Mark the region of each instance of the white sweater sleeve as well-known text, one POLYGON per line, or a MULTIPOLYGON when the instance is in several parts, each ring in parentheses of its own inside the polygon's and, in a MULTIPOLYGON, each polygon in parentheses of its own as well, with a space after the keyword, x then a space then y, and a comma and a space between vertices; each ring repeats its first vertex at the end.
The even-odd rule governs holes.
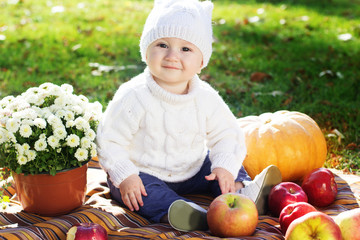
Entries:
POLYGON ((211 171, 215 168, 219 167, 224 168, 227 170, 236 178, 241 167, 246 154, 245 136, 242 130, 238 125, 235 117, 229 108, 219 95, 216 94, 214 101, 209 104, 213 104, 212 111, 207 121, 207 145, 210 150, 210 159, 212 163, 211 171))
POLYGON ((130 159, 128 148, 134 135, 138 129, 140 124, 142 112, 142 108, 139 102, 134 91, 129 91, 128 93, 119 97, 115 96, 113 100, 109 104, 99 125, 97 132, 97 137, 98 155, 100 163, 104 170, 108 173, 113 184, 118 187, 122 181, 132 174, 139 174, 139 170, 130 159))

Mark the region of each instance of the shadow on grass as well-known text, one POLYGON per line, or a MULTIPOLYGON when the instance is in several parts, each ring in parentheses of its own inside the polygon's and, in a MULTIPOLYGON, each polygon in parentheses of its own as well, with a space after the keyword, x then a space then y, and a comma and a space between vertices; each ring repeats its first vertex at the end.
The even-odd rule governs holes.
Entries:
POLYGON ((214 30, 219 38, 217 49, 214 53, 212 59, 217 69, 226 69, 227 75, 234 83, 228 83, 228 89, 223 90, 223 94, 237 110, 242 110, 244 115, 253 114, 247 111, 247 106, 252 106, 249 110, 254 111, 255 108, 259 112, 280 110, 278 108, 301 111, 317 118, 322 127, 331 126, 337 128, 342 131, 346 129, 354 139, 359 139, 358 129, 360 112, 359 99, 360 83, 358 79, 360 72, 357 65, 360 61, 359 48, 355 49, 350 45, 340 42, 335 38, 313 36, 302 31, 295 35, 287 36, 282 35, 280 30, 242 25, 238 26, 227 23, 215 26, 214 30), (260 83, 252 83, 249 76, 254 72, 267 72, 272 78, 260 83), (282 94, 278 96, 273 96, 269 93, 280 90, 282 94), (235 59, 231 56, 241 55, 240 59, 235 59), (243 73, 237 71, 244 68, 243 73))

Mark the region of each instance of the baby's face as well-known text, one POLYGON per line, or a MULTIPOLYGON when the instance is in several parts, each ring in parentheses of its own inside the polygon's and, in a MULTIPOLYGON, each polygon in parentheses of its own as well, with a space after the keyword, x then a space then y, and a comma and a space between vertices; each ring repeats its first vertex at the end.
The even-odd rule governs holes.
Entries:
POLYGON ((182 91, 185 85, 187 87, 188 82, 192 79, 195 74, 200 73, 203 63, 203 57, 201 52, 194 44, 178 38, 161 38, 149 45, 146 55, 146 61, 150 71, 155 81, 162 87, 170 91, 176 93, 168 88, 169 84, 177 89, 176 94, 182 91))

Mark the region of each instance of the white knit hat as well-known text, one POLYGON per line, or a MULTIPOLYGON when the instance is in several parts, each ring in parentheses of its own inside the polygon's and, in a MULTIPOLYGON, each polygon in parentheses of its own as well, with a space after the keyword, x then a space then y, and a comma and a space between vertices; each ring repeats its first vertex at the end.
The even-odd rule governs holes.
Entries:
POLYGON ((197 0, 155 0, 154 7, 147 18, 140 41, 140 49, 142 61, 146 62, 146 52, 149 45, 156 40, 162 38, 174 37, 182 39, 191 43, 198 47, 202 53, 203 57, 203 68, 207 66, 212 52, 212 44, 213 40, 212 33, 212 25, 211 18, 213 7, 212 1, 205 1, 201 2, 197 0))

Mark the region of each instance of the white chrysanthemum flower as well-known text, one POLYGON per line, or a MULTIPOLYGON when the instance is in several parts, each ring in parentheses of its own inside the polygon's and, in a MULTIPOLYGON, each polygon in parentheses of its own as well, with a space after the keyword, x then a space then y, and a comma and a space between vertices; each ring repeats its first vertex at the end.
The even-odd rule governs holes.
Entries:
POLYGON ((36 118, 34 121, 34 125, 41 129, 45 129, 47 124, 47 123, 44 119, 40 118, 36 118))
POLYGON ((75 147, 79 146, 80 140, 80 139, 77 135, 73 134, 71 134, 66 138, 67 144, 67 145, 71 147, 75 147))
POLYGON ((66 124, 66 128, 71 128, 75 126, 75 121, 71 120, 69 121, 67 121, 66 124))
POLYGON ((27 124, 24 124, 20 126, 20 134, 22 137, 27 138, 31 136, 32 132, 32 131, 31 127, 27 124))
POLYGON ((8 141, 8 131, 0 127, 0 144, 2 144, 7 141, 8 141))
POLYGON ((86 103, 90 102, 89 101, 87 97, 83 95, 78 95, 78 99, 83 102, 86 103))
POLYGON ((55 115, 59 118, 65 118, 66 113, 67 112, 62 109, 61 109, 57 111, 55 115))
POLYGON ((30 150, 30 145, 26 143, 24 143, 23 145, 22 143, 22 148, 24 152, 26 152, 30 150))
POLYGON ((44 119, 48 119, 52 114, 52 113, 49 108, 43 108, 42 111, 42 115, 41 115, 44 119))
POLYGON ((41 89, 48 92, 51 92, 56 85, 52 83, 48 82, 44 83, 39 86, 39 89, 41 89))
POLYGON ((28 161, 33 161, 36 157, 37 154, 36 151, 32 150, 30 150, 26 152, 26 155, 28 159, 28 161))
POLYGON ((42 151, 46 150, 47 146, 46 138, 41 138, 35 142, 34 147, 36 151, 42 151))
POLYGON ((61 127, 59 126, 63 125, 61 119, 58 117, 54 115, 50 115, 47 120, 50 125, 56 128, 57 127, 61 127))
POLYGON ((36 101, 35 105, 40 106, 45 102, 45 101, 44 97, 38 96, 37 97, 37 103, 36 101))
POLYGON ((46 135, 47 134, 44 133, 40 134, 39 139, 46 139, 46 135))
POLYGON ((58 107, 64 107, 66 105, 67 101, 67 99, 65 97, 61 96, 60 96, 56 98, 54 102, 54 104, 58 107))
POLYGON ((24 150, 21 144, 16 143, 14 146, 17 153, 17 155, 23 155, 24 154, 24 150))
POLYGON ((4 108, 10 103, 13 101, 14 101, 15 97, 12 95, 11 95, 4 97, 0 102, 0 106, 4 108))
POLYGON ((17 158, 17 162, 21 165, 22 165, 26 164, 28 160, 26 156, 23 155, 19 155, 17 158))
POLYGON ((93 118, 93 114, 90 112, 85 112, 85 115, 84 113, 83 118, 87 121, 91 121, 89 120, 93 118))
POLYGON ((19 120, 15 118, 10 118, 6 123, 6 128, 9 132, 16 133, 14 132, 18 131, 19 127, 20 127, 19 120))
POLYGON ((91 141, 89 138, 85 137, 82 137, 80 143, 81 141, 81 148, 85 148, 86 149, 90 147, 91 141))
POLYGON ((78 105, 75 105, 71 107, 71 109, 75 114, 80 115, 83 113, 83 108, 82 107, 78 105))
POLYGON ((73 91, 73 86, 69 84, 65 84, 67 83, 63 84, 62 83, 61 88, 62 90, 68 93, 72 93, 73 91))
POLYGON ((60 146, 59 141, 59 139, 53 135, 54 136, 50 136, 47 140, 48 144, 54 149, 55 149, 60 146))
POLYGON ((50 90, 49 94, 53 96, 56 96, 61 97, 63 95, 63 91, 60 86, 58 86, 54 84, 52 89, 50 90))
POLYGON ((77 161, 83 161, 88 159, 88 151, 86 149, 82 148, 78 148, 75 153, 75 157, 79 160, 77 161))
POLYGON ((30 107, 30 104, 23 99, 18 97, 16 98, 11 102, 9 104, 7 107, 9 109, 15 112, 19 112, 30 107))
POLYGON ((17 143, 16 137, 15 137, 14 133, 7 132, 7 136, 6 134, 8 140, 5 141, 9 141, 13 143, 17 143))
POLYGON ((66 130, 64 126, 60 126, 62 127, 58 127, 53 130, 54 132, 54 136, 60 140, 65 139, 67 135, 67 134, 66 130))
POLYGON ((95 131, 90 128, 88 129, 87 130, 85 133, 86 138, 87 137, 92 141, 95 139, 96 135, 95 131))
POLYGON ((26 108, 28 109, 24 109, 20 111, 16 112, 13 114, 13 118, 25 119, 29 119, 34 120, 36 117, 37 119, 37 114, 35 110, 31 108, 26 108))
POLYGON ((21 95, 26 96, 36 95, 35 96, 38 94, 39 90, 37 87, 33 87, 29 88, 21 95))
POLYGON ((65 112, 65 116, 64 116, 66 121, 69 121, 74 120, 75 116, 73 112, 69 110, 65 112))
POLYGON ((97 151, 96 144, 92 143, 91 146, 90 154, 92 158, 96 157, 97 155, 97 151))
POLYGON ((22 125, 26 125, 33 126, 34 125, 34 121, 30 119, 23 119, 21 122, 22 125))
POLYGON ((37 95, 33 94, 27 94, 25 97, 26 101, 31 104, 37 104, 39 100, 39 97, 37 95))
POLYGON ((75 125, 78 130, 87 129, 88 127, 88 123, 83 117, 79 117, 75 119, 75 125))
POLYGON ((100 119, 102 115, 102 107, 101 103, 97 101, 98 102, 90 103, 89 108, 90 109, 86 111, 90 111, 92 114, 92 119, 96 120, 100 120, 100 119))

